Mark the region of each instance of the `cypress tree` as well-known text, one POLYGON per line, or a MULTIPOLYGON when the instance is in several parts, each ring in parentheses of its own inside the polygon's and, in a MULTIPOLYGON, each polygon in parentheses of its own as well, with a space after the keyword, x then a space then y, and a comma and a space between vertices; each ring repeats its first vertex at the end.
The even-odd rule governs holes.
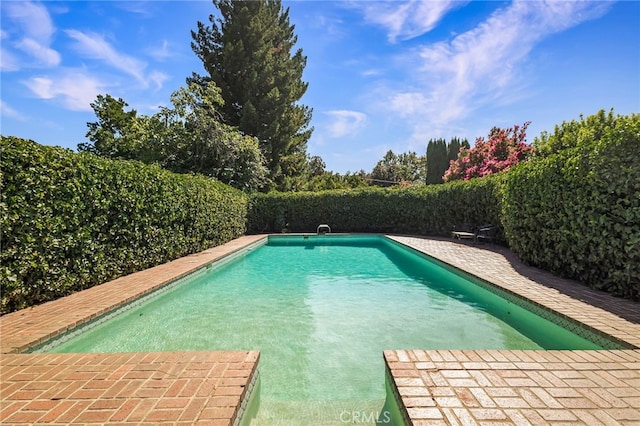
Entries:
POLYGON ((209 15, 210 26, 197 22, 197 31, 192 31, 192 49, 201 60, 208 75, 202 76, 195 73, 187 80, 198 82, 214 81, 221 90, 225 104, 222 110, 225 122, 238 128, 241 132, 258 138, 261 150, 267 161, 271 180, 282 190, 290 189, 306 172, 306 148, 313 129, 309 127, 312 110, 298 102, 307 90, 308 83, 302 81, 302 74, 307 61, 300 48, 293 52, 297 39, 289 19, 289 9, 283 9, 280 0, 239 1, 225 0, 213 0, 213 4, 220 11, 220 16, 209 15))
POLYGON ((426 184, 436 184, 443 183, 443 176, 448 167, 447 150, 447 146, 444 139, 432 140, 429 141, 427 148, 427 169, 426 184))
POLYGON ((460 141, 457 137, 453 138, 452 138, 447 148, 447 157, 448 161, 456 160, 461 146, 460 141))

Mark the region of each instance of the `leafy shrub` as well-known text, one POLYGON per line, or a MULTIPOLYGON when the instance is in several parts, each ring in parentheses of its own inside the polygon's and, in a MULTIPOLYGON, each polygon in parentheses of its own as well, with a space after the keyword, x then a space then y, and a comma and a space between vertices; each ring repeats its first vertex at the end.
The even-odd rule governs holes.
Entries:
POLYGON ((640 299, 640 167, 640 115, 611 118, 601 113, 580 123, 572 122, 556 128, 557 134, 547 140, 555 141, 545 146, 546 156, 517 166, 508 173, 504 184, 503 221, 506 236, 511 248, 522 260, 561 275, 574 278, 595 288, 606 290, 616 295, 634 299, 640 299))
POLYGON ((0 265, 1 314, 57 298, 129 273, 146 268, 223 243, 244 234, 248 200, 243 193, 204 176, 180 175, 134 161, 108 160, 89 154, 78 154, 59 148, 40 146, 34 142, 12 137, 2 137, 1 145, 2 173, 0 184, 0 265))
POLYGON ((256 194, 252 196, 247 226, 249 232, 280 232, 284 229, 293 232, 315 232, 319 223, 329 224, 333 232, 382 232, 447 236, 456 225, 463 223, 491 223, 499 225, 500 205, 500 176, 442 185, 405 188, 370 188, 316 192, 256 194))

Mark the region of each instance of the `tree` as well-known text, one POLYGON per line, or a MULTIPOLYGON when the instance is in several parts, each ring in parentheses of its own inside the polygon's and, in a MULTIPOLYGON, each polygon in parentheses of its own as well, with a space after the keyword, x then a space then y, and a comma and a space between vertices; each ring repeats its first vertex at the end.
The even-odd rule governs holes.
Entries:
POLYGON ((317 191, 337 189, 350 189, 369 186, 360 174, 352 174, 348 172, 344 175, 342 175, 328 171, 326 171, 321 174, 313 176, 304 186, 303 190, 308 191, 317 191))
POLYGON ((193 75, 188 81, 201 83, 212 80, 220 88, 225 105, 222 110, 225 122, 239 128, 242 133, 258 137, 261 150, 267 161, 270 177, 279 189, 284 190, 296 185, 295 179, 302 180, 306 171, 306 145, 313 129, 309 127, 312 109, 298 103, 309 85, 301 80, 306 61, 301 49, 291 52, 298 39, 288 17, 288 8, 283 10, 280 0, 239 1, 227 0, 212 0, 221 17, 209 16, 210 26, 197 22, 197 31, 192 31, 192 49, 202 61, 208 76, 193 75))
POLYGON ((86 136, 92 143, 81 143, 78 147, 79 151, 88 151, 104 157, 129 159, 136 157, 139 151, 136 141, 132 140, 134 124, 138 117, 135 110, 126 111, 123 109, 129 105, 121 98, 116 99, 108 95, 98 95, 96 101, 90 104, 98 119, 98 122, 87 122, 88 129, 86 136))
POLYGON ((165 145, 172 148, 164 157, 167 168, 179 172, 196 172, 215 178, 236 188, 250 190, 257 189, 263 185, 267 172, 257 141, 254 137, 243 135, 235 128, 222 122, 218 111, 223 101, 219 90, 212 81, 203 86, 193 83, 187 88, 182 88, 171 95, 172 109, 163 108, 157 116, 166 124, 165 145))
POLYGON ((492 128, 486 141, 481 137, 477 138, 475 145, 472 149, 461 148, 458 159, 452 162, 444 177, 444 181, 467 180, 477 177, 481 177, 507 170, 514 165, 526 159, 533 152, 533 148, 526 144, 526 130, 530 122, 525 122, 522 127, 516 125, 509 129, 492 128))
POLYGON ((460 140, 456 137, 452 138, 447 147, 447 160, 448 158, 447 170, 450 162, 457 160, 459 152, 462 147, 465 147, 466 149, 470 149, 470 145, 467 139, 460 140))
POLYGON ((404 182, 415 184, 424 182, 425 176, 426 160, 424 156, 419 156, 414 152, 404 153, 397 155, 390 149, 376 165, 370 174, 370 178, 376 185, 387 186, 404 182))
POLYGON ((431 139, 427 146, 427 165, 426 184, 439 184, 443 183, 443 178, 444 174, 449 167, 451 161, 457 159, 459 151, 462 146, 469 148, 469 144, 466 139, 462 140, 453 137, 448 144, 442 139, 431 139))
POLYGON ((311 156, 308 160, 309 167, 310 171, 310 176, 313 177, 323 175, 326 171, 326 164, 323 159, 319 156, 311 156))
POLYGON ((180 173, 198 173, 215 178, 239 189, 252 190, 261 188, 267 178, 267 171, 256 139, 250 136, 242 135, 237 129, 222 122, 219 110, 223 101, 218 88, 211 82, 204 85, 192 84, 171 94, 172 108, 163 108, 152 116, 138 115, 134 110, 126 112, 123 108, 128 105, 121 99, 100 95, 95 103, 91 104, 99 118, 98 122, 88 123, 87 137, 91 142, 78 145, 79 151, 86 151, 109 158, 133 159, 148 163, 156 163, 167 169, 180 173))
POLYGON ((444 139, 439 139, 435 140, 431 139, 427 146, 427 161, 426 184, 439 184, 443 182, 442 178, 448 167, 447 150, 447 146, 444 139))

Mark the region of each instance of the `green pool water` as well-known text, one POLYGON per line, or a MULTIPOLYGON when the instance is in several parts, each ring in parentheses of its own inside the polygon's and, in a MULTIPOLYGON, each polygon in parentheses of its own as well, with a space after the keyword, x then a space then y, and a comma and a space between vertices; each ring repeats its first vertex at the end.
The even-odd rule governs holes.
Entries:
POLYGON ((261 350, 259 406, 253 420, 254 424, 366 424, 385 417, 385 374, 382 353, 384 349, 599 349, 597 345, 500 297, 468 280, 462 275, 383 237, 375 236, 297 236, 281 237, 275 236, 267 244, 249 250, 218 266, 214 265, 184 282, 49 349, 53 352, 103 352, 193 350, 261 350))

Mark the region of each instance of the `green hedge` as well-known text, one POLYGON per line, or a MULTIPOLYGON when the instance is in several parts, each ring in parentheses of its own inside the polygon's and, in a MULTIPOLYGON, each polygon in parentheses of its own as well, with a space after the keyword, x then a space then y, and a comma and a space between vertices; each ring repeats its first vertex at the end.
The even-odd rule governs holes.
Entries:
POLYGON ((41 146, 32 141, 2 136, 0 157, 2 162, 0 185, 0 289, 1 297, 0 314, 57 298, 129 273, 149 267, 226 242, 244 234, 249 197, 239 191, 205 177, 173 174, 160 168, 136 162, 107 160, 88 154, 78 154, 59 148, 41 146))
POLYGON ((640 300, 640 115, 619 117, 614 124, 597 139, 587 139, 572 148, 566 148, 552 155, 519 165, 508 173, 504 187, 503 222, 509 246, 523 261, 623 297, 640 300))
POLYGON ((490 178, 405 189, 394 189, 374 188, 317 192, 256 194, 252 197, 247 228, 250 233, 280 232, 288 225, 289 232, 315 232, 319 224, 328 224, 334 232, 379 232, 447 236, 456 225, 467 223, 479 225, 485 223, 500 224, 500 183, 503 177, 499 175, 490 178))

